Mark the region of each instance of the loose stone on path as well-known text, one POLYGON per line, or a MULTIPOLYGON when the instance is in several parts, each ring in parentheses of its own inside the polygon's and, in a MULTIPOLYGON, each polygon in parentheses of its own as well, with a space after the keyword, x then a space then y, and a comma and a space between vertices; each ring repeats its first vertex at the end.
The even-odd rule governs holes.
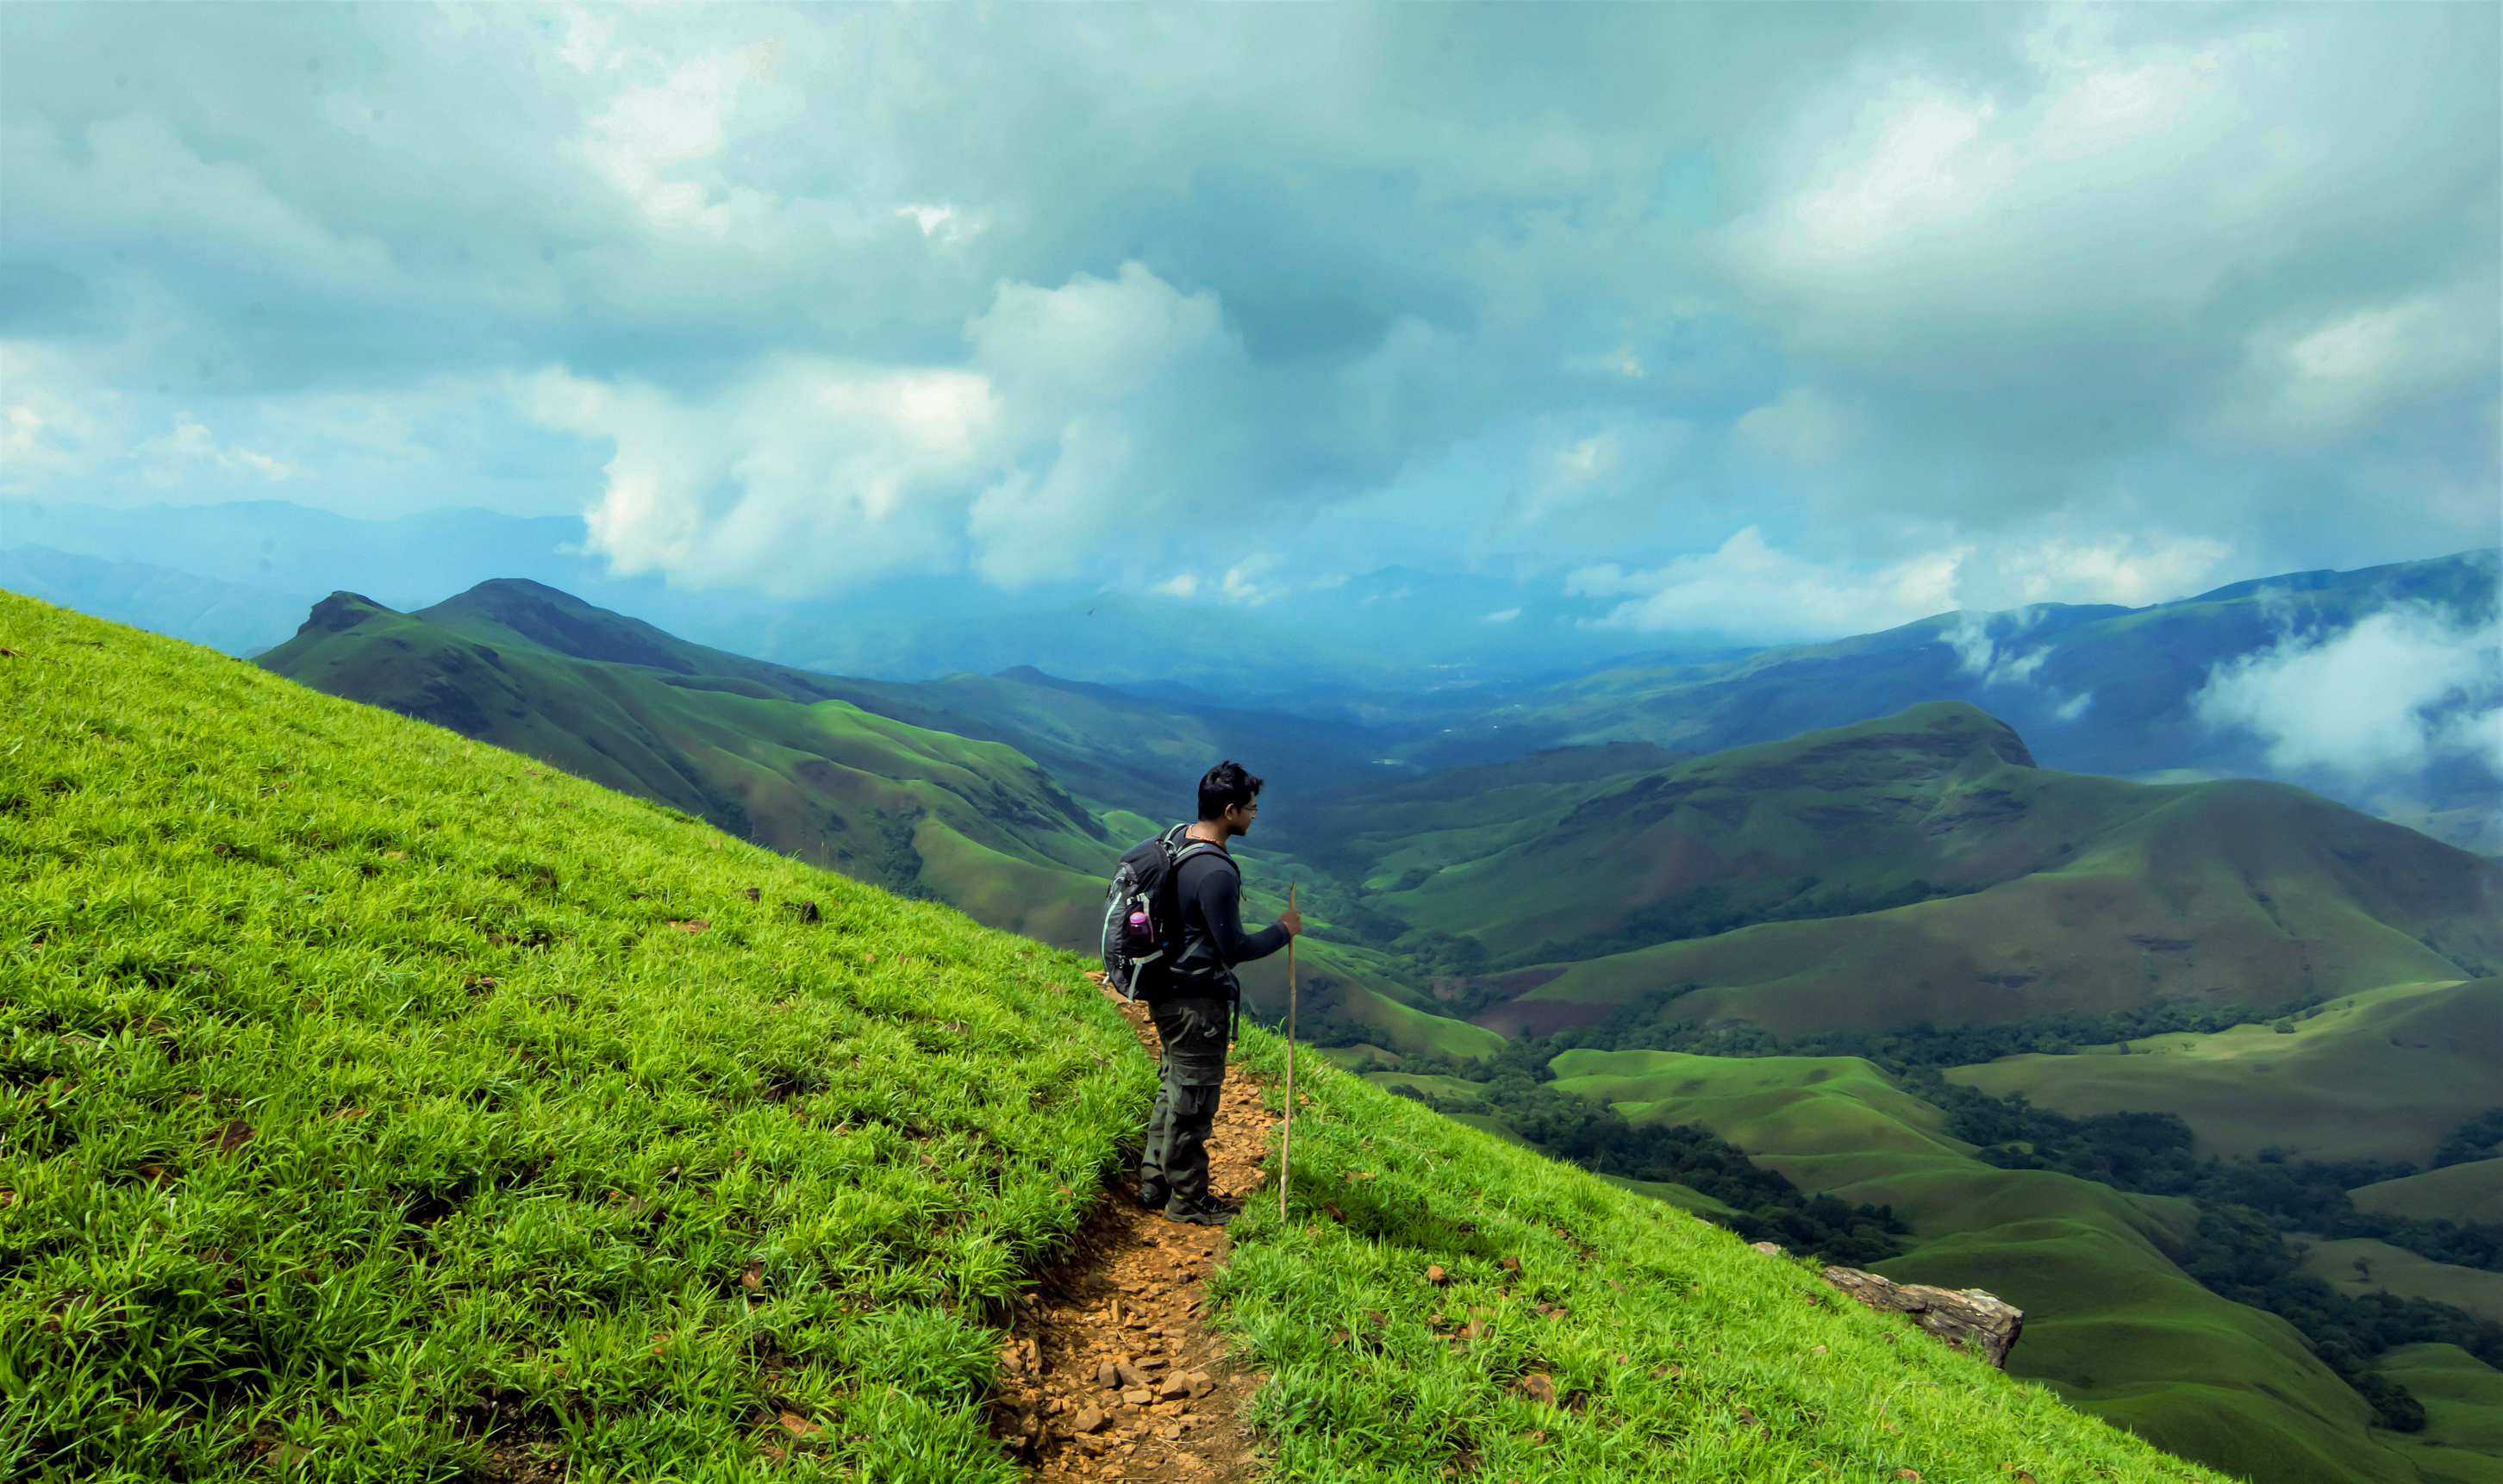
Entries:
MULTIPOLYGON (((1203 1325, 1205 1280, 1228 1255, 1224 1230, 1171 1222, 1136 1205, 1134 1170, 1123 1170, 1087 1217, 1059 1262, 1044 1271, 1014 1305, 1011 1344, 1001 1351, 1000 1388, 990 1403, 995 1435, 1042 1480, 1123 1480, 1153 1484, 1215 1484, 1252 1477, 1253 1435, 1239 1414, 1262 1376, 1234 1366, 1222 1340, 1203 1325)), ((1210 1142, 1212 1195, 1238 1200, 1261 1186, 1274 1115, 1263 1106, 1261 1086, 1230 1065, 1210 1142)), ((1152 1055, 1158 1043, 1144 1009, 1106 991, 1152 1055)))

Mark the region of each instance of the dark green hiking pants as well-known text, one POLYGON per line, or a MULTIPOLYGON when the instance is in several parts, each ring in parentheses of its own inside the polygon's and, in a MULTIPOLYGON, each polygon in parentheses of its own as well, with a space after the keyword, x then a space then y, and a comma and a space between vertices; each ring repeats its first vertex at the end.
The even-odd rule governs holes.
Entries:
POLYGON ((1209 1164, 1206 1146, 1219 1099, 1227 1053, 1227 1002, 1218 998, 1181 997, 1149 1001, 1149 1015, 1161 1040, 1160 1088, 1148 1124, 1140 1176, 1141 1192, 1195 1199, 1207 1197, 1209 1164))

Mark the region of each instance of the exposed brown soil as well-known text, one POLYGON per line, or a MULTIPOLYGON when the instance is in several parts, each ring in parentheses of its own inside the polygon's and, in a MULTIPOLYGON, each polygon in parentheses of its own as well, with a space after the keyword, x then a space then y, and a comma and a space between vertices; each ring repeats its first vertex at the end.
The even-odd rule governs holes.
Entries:
MULTIPOLYGON (((1229 1361, 1224 1342, 1204 1325, 1204 1283, 1229 1251, 1222 1229, 1176 1223, 1137 1205, 1133 1168, 1110 1185, 1069 1246, 1017 1304, 992 1412, 994 1431, 1044 1480, 1117 1480, 1208 1484, 1251 1477, 1255 1435, 1240 1415, 1262 1376, 1229 1361)), ((1260 1189, 1273 1114, 1263 1106, 1259 1083, 1230 1065, 1210 1144, 1212 1194, 1239 1201, 1260 1189)), ((1158 1040, 1145 1010, 1107 992, 1151 1053, 1158 1040)))

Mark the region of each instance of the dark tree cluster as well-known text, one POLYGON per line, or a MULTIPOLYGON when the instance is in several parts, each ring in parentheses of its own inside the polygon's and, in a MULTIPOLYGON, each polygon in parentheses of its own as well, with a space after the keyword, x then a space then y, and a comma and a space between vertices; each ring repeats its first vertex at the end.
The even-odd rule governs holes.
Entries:
POLYGON ((2433 1167, 2440 1168, 2454 1164, 2503 1157, 2503 1106, 2488 1110, 2452 1131, 2442 1142, 2433 1161, 2433 1167))

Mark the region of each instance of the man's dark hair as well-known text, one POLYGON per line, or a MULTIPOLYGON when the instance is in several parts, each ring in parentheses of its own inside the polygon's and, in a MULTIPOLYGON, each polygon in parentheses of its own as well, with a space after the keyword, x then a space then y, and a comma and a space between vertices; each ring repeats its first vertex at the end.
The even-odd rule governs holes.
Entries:
POLYGON ((1251 804, 1265 782, 1229 759, 1221 761, 1205 774, 1198 786, 1199 818, 1203 821, 1218 819, 1228 807, 1251 804))

